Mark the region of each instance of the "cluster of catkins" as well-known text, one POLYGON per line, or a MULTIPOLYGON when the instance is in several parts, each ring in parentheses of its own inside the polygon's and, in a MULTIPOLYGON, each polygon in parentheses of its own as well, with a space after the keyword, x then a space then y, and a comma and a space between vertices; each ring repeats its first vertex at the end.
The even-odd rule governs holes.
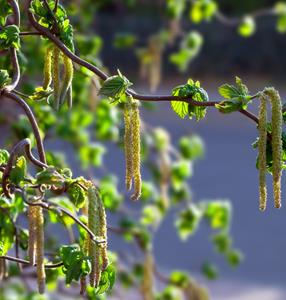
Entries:
POLYGON ((86 245, 87 247, 87 255, 91 258, 91 262, 90 285, 97 288, 100 282, 101 274, 108 266, 107 239, 107 234, 106 215, 104 206, 100 195, 96 187, 91 184, 88 189, 88 228, 92 231, 94 235, 105 241, 105 243, 97 244, 88 236, 86 245))
POLYGON ((134 100, 129 97, 124 105, 124 115, 125 131, 124 140, 125 150, 126 172, 126 189, 129 191, 132 187, 132 181, 134 184, 134 192, 131 197, 132 200, 138 200, 141 194, 141 177, 140 154, 141 150, 140 143, 140 116, 139 112, 138 101, 134 100))
POLYGON ((29 235, 28 244, 28 253, 30 264, 34 266, 36 265, 37 270, 37 274, 38 286, 39 293, 43 294, 45 291, 45 282, 46 278, 44 262, 44 220, 42 208, 38 206, 29 205, 28 210, 29 235))
POLYGON ((53 105, 54 109, 59 110, 60 106, 64 104, 64 103, 67 98, 67 104, 70 109, 72 106, 72 89, 73 69, 73 65, 72 60, 59 50, 61 49, 54 45, 47 48, 45 56, 43 88, 46 90, 53 84, 53 105), (63 65, 63 73, 61 70, 61 62, 63 65))
POLYGON ((273 188, 274 204, 276 208, 281 208, 281 180, 282 170, 281 168, 282 162, 282 109, 281 100, 278 92, 273 88, 266 88, 260 95, 259 122, 258 126, 259 132, 258 151, 259 155, 258 158, 259 180, 260 193, 259 206, 260 210, 266 210, 267 194, 266 180, 267 166, 267 139, 271 138, 271 142, 273 162, 272 168, 273 180, 273 188), (272 130, 272 135, 268 137, 267 124, 267 101, 270 102, 272 109, 272 118, 271 122, 272 130))

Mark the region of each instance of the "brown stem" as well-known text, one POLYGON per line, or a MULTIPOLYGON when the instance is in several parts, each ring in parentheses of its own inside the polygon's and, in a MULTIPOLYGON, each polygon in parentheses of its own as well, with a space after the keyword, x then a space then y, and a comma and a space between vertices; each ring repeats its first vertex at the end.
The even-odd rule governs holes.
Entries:
POLYGON ((46 159, 45 152, 42 139, 40 135, 39 127, 32 111, 26 102, 22 99, 13 93, 8 91, 4 90, 3 95, 12 100, 16 102, 25 112, 29 120, 33 130, 34 135, 36 140, 39 157, 40 161, 45 164, 46 164, 46 159))
MULTIPOLYGON (((4 255, 6 256, 0 256, 1 259, 5 259, 11 261, 26 265, 30 265, 32 264, 28 261, 20 258, 4 255)), ((63 264, 63 262, 57 262, 59 263, 51 264, 46 264, 45 267, 46 268, 48 269, 61 267, 63 264)), ((35 265, 37 264, 33 265, 33 266, 37 266, 35 265)))

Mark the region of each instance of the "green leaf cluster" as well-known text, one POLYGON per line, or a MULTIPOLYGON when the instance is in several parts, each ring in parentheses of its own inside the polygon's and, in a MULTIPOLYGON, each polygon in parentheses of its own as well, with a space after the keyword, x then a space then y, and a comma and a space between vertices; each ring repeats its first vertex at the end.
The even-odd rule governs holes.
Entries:
MULTIPOLYGON (((207 92, 201 87, 199 81, 194 82, 192 79, 189 79, 187 84, 178 86, 173 89, 172 95, 184 98, 190 98, 195 101, 201 102, 205 102, 209 101, 207 92)), ((206 113, 206 107, 196 106, 186 102, 180 101, 171 101, 171 107, 176 113, 179 117, 183 118, 187 115, 191 120, 194 116, 198 122, 205 117, 206 113)))
POLYGON ((10 48, 20 49, 20 45, 19 28, 15 25, 9 25, 0 29, 0 50, 6 50, 10 48))
POLYGON ((239 77, 236 77, 236 85, 224 84, 220 86, 218 90, 220 95, 226 99, 222 101, 218 104, 216 104, 216 107, 220 112, 225 113, 230 113, 244 109, 245 110, 250 102, 252 98, 252 96, 250 95, 247 87, 242 81, 239 77))

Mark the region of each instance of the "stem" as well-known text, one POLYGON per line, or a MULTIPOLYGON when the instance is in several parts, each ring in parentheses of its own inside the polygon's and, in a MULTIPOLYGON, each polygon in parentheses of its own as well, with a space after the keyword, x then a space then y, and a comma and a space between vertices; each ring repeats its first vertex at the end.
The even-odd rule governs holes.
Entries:
MULTIPOLYGON (((9 256, 4 255, 6 256, 0 256, 0 259, 4 259, 15 262, 26 265, 30 265, 32 264, 28 261, 20 258, 9 256)), ((49 269, 53 268, 57 268, 63 265, 63 262, 59 262, 54 264, 49 264, 45 265, 45 268, 49 269)), ((33 265, 33 266, 37 266, 35 265, 37 264, 33 265)))
POLYGON ((8 91, 4 90, 3 95, 10 99, 14 101, 20 106, 21 106, 28 118, 32 127, 34 135, 36 140, 39 157, 41 162, 45 164, 46 164, 46 159, 45 152, 42 139, 40 135, 39 127, 32 111, 26 102, 22 99, 13 93, 8 91))
POLYGON ((12 7, 14 19, 14 24, 18 27, 20 27, 20 13, 18 3, 16 0, 8 0, 10 6, 12 7))

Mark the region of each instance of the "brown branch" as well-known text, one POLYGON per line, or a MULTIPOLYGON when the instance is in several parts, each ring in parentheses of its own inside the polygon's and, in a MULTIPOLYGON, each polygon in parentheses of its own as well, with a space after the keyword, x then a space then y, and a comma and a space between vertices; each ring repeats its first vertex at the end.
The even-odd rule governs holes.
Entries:
MULTIPOLYGON (((61 40, 46 28, 40 25, 36 20, 34 16, 30 10, 29 11, 30 4, 32 0, 27 0, 27 12, 28 18, 32 26, 51 41, 68 57, 74 62, 88 69, 105 81, 109 76, 95 66, 82 59, 69 50, 62 42, 61 40)), ((197 106, 207 106, 214 107, 218 102, 202 102, 196 101, 189 97, 184 97, 164 95, 157 96, 149 95, 141 95, 131 90, 127 90, 127 93, 137 100, 158 102, 163 101, 182 101, 197 106)), ((244 115, 252 120, 256 122, 251 113, 239 111, 244 115)))
POLYGON ((29 120, 33 130, 34 135, 36 140, 38 153, 39 154, 39 158, 42 163, 46 164, 46 159, 45 152, 42 139, 41 137, 39 128, 36 120, 32 111, 27 103, 22 99, 18 96, 12 92, 11 92, 4 90, 1 94, 12 100, 16 102, 24 111, 29 120))
MULTIPOLYGON (((0 256, 0 259, 3 259, 15 262, 21 264, 27 265, 31 265, 32 264, 28 261, 20 258, 4 255, 6 256, 0 256)), ((63 262, 57 262, 59 263, 51 264, 47 264, 44 266, 46 269, 57 268, 63 266, 63 262)), ((37 264, 32 265, 35 266, 37 266, 37 264)))
POLYGON ((20 27, 20 13, 18 3, 16 0, 8 0, 10 6, 12 7, 14 20, 14 24, 18 27, 20 27))

